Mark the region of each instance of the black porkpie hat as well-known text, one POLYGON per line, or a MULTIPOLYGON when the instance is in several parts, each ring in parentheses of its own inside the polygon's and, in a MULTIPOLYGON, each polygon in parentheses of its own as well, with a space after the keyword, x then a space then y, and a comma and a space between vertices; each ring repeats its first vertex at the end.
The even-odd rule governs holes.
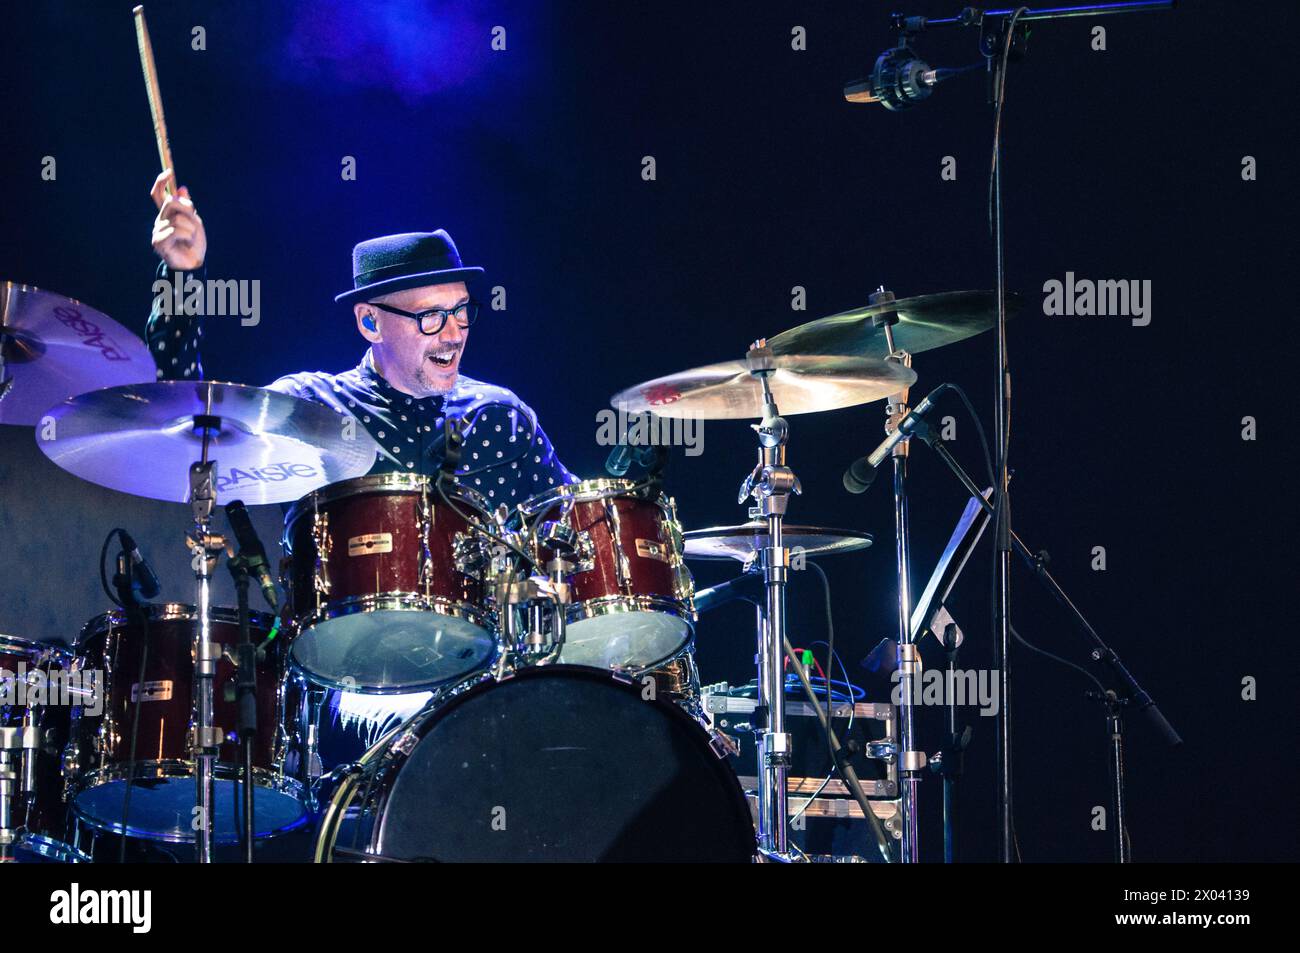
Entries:
POLYGON ((483 268, 475 266, 464 266, 452 238, 444 229, 428 233, 404 233, 379 237, 356 244, 352 254, 354 288, 336 296, 335 301, 349 304, 410 288, 463 281, 483 274, 483 268))

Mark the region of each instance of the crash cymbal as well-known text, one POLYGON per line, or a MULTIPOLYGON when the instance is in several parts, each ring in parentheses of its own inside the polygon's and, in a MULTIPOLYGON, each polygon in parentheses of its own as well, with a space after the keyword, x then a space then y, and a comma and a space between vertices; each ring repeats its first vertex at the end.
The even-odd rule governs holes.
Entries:
POLYGON ((50 407, 69 397, 102 387, 155 381, 157 368, 146 344, 127 329, 95 309, 57 293, 4 280, 0 284, 0 355, 3 367, 0 378, 11 381, 6 394, 0 400, 0 424, 36 425, 50 407))
MULTIPOLYGON (((776 369, 768 379, 779 413, 791 415, 837 409, 882 399, 898 392, 916 380, 916 374, 898 363, 871 358, 800 353, 775 356, 776 369)), ((703 366, 630 387, 611 398, 611 405, 631 413, 649 412, 665 417, 712 419, 760 418, 763 414, 763 397, 761 383, 750 372, 744 360, 703 366)))
MULTIPOLYGON (((753 557, 755 553, 768 545, 769 536, 766 522, 751 522, 743 525, 713 527, 689 531, 683 534, 685 542, 684 551, 687 559, 733 559, 744 562, 753 557)), ((792 550, 801 550, 804 555, 809 556, 850 552, 866 548, 872 544, 872 534, 854 530, 785 524, 783 528, 783 539, 786 547, 792 550)))
POLYGON ((48 435, 45 427, 37 428, 37 443, 56 465, 90 482, 133 495, 173 502, 189 500, 189 466, 201 458, 202 439, 194 430, 195 416, 208 414, 219 419, 217 435, 210 441, 209 460, 216 460, 215 485, 219 505, 238 498, 248 504, 290 502, 321 486, 368 473, 379 449, 368 433, 351 419, 324 406, 267 389, 237 384, 200 381, 164 381, 103 389, 71 398, 47 411, 54 421, 48 435))
MULTIPOLYGON (((802 354, 851 355, 882 358, 888 355, 884 331, 872 324, 872 316, 894 310, 900 319, 893 327, 895 347, 913 354, 952 344, 991 329, 995 325, 997 309, 996 293, 992 291, 961 291, 923 295, 851 310, 803 324, 770 338, 769 344, 775 354, 802 354)), ((1023 303, 1019 295, 1007 295, 1008 316, 1014 315, 1023 303)))

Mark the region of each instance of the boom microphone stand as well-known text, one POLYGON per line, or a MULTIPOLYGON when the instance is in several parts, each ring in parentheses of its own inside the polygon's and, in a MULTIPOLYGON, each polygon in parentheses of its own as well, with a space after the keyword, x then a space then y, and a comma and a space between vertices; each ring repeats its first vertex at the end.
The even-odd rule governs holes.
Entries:
MULTIPOLYGON (((1170 746, 1182 745, 1182 739, 1165 718, 1152 698, 1141 686, 1113 650, 1105 643, 1047 569, 1046 553, 1033 553, 1013 531, 1010 536, 1014 548, 1057 602, 1065 608, 1075 628, 1091 643, 1090 659, 1106 667, 1122 687, 1124 695, 1110 690, 1100 697, 1105 707, 1106 727, 1111 744, 1110 775, 1116 863, 1126 863, 1131 860, 1126 837, 1123 751, 1122 710, 1130 706, 1144 714, 1170 746)), ((912 433, 930 446, 956 476, 966 490, 991 516, 995 516, 995 509, 948 450, 944 442, 923 419, 915 419, 912 433)))
POLYGON ((978 27, 989 76, 989 101, 995 111, 990 198, 990 228, 994 240, 997 300, 996 479, 993 505, 997 575, 995 599, 995 663, 998 667, 1002 702, 998 713, 997 760, 1000 843, 1000 860, 1011 863, 1015 854, 1012 809, 1012 770, 1009 733, 1010 559, 1014 538, 1010 520, 1008 450, 1010 375, 1006 330, 1007 317, 1003 233, 1001 122, 1007 70, 1013 48, 1022 52, 1026 35, 1017 31, 1022 24, 1035 21, 1173 9, 1176 0, 1130 0, 1119 2, 1032 9, 1026 6, 988 11, 966 6, 957 16, 946 18, 892 15, 892 26, 900 35, 898 46, 880 56, 870 80, 849 84, 844 91, 849 101, 880 102, 888 109, 901 111, 927 97, 936 84, 966 70, 932 70, 911 49, 912 38, 930 28, 952 26, 978 27), (997 28, 991 36, 985 32, 990 22, 997 28))

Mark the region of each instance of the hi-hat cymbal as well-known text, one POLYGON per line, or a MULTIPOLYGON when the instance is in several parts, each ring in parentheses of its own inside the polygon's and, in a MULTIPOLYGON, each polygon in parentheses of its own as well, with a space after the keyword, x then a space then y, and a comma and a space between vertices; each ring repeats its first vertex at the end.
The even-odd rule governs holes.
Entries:
MULTIPOLYGON (((768 526, 764 520, 740 525, 713 527, 689 531, 683 534, 685 542, 684 551, 687 559, 734 559, 744 563, 769 544, 768 526)), ((866 548, 872 544, 873 538, 869 533, 855 530, 784 524, 782 537, 785 547, 810 556, 850 552, 866 548)))
MULTIPOLYGON (((780 414, 789 415, 831 410, 870 402, 898 393, 916 380, 915 373, 896 362, 872 358, 801 353, 775 356, 776 370, 767 377, 780 414)), ((763 414, 763 388, 743 359, 704 366, 645 382, 612 396, 611 405, 631 413, 650 413, 665 417, 712 419, 737 419, 760 418, 763 414)))
MULTIPOLYGON (((883 329, 873 325, 872 316, 893 310, 900 320, 892 327, 896 348, 915 354, 957 342, 992 328, 996 322, 997 300, 994 291, 959 291, 923 295, 855 309, 805 323, 770 338, 769 344, 775 354, 814 354, 884 357, 889 353, 883 329)), ((1007 300, 1008 316, 1015 314, 1023 303, 1019 295, 1008 294, 1007 300)))
POLYGON ((95 309, 59 294, 8 281, 0 281, 0 349, 3 360, 3 375, 12 382, 7 394, 0 401, 0 424, 36 425, 51 406, 67 398, 97 388, 154 381, 158 370, 146 344, 127 329, 95 309))
POLYGON ((215 483, 218 505, 240 498, 248 505, 294 501, 320 486, 368 473, 379 449, 371 436, 351 419, 324 406, 278 392, 246 385, 204 381, 164 381, 102 389, 70 398, 47 412, 54 419, 50 434, 38 427, 36 440, 44 453, 58 466, 90 482, 133 495, 173 502, 189 500, 189 466, 202 458, 202 440, 194 426, 196 416, 209 415, 219 419, 217 432, 210 442, 208 460, 216 460, 215 483))

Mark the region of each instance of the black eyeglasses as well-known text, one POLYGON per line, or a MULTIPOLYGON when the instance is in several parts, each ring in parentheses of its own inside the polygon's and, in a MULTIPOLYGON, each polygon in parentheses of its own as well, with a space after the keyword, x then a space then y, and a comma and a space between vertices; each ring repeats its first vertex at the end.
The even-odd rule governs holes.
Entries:
POLYGON ((425 335, 431 336, 440 334, 450 316, 454 316, 457 324, 462 329, 468 329, 478 317, 479 303, 471 300, 458 305, 451 309, 431 309, 416 313, 406 311, 374 302, 366 302, 370 306, 385 312, 417 320, 420 332, 425 335))

